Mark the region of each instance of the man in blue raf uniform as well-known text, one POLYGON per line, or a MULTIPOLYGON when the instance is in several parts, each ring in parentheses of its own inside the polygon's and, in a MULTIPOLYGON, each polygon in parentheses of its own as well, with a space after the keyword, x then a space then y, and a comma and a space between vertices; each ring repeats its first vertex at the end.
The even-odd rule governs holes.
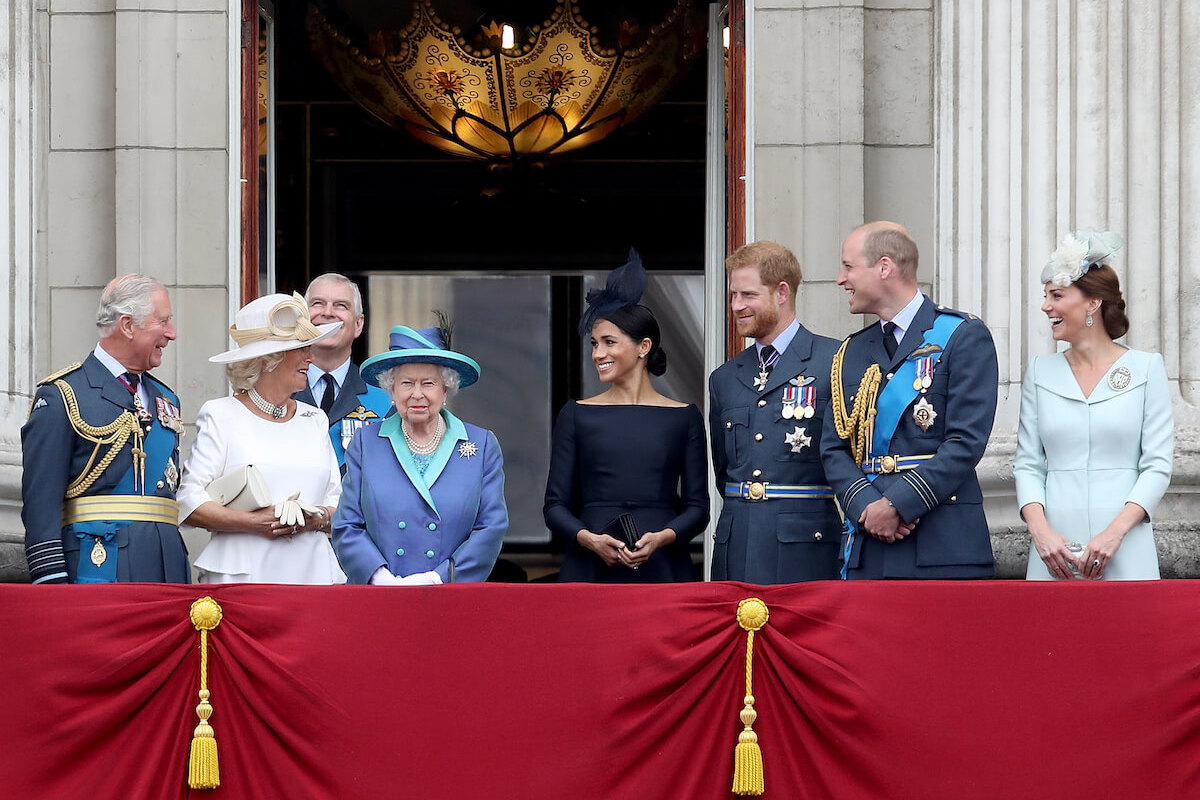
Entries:
POLYGON ((844 242, 838 284, 848 290, 850 312, 878 315, 880 320, 848 338, 834 358, 832 380, 834 396, 826 416, 821 458, 846 517, 847 531, 843 547, 845 578, 978 578, 994 576, 994 562, 976 469, 991 432, 997 400, 998 369, 996 352, 987 326, 973 315, 936 306, 917 289, 918 247, 904 227, 890 222, 874 222, 856 229, 844 242))
POLYGON ((716 529, 711 578, 766 584, 837 578, 840 519, 820 458, 824 413, 830 397, 830 365, 838 341, 811 333, 795 320, 794 302, 802 276, 799 262, 789 250, 773 242, 756 242, 741 247, 727 259, 731 307, 738 334, 757 341, 710 375, 710 432, 717 487, 725 502, 716 529))
POLYGON ((361 293, 357 285, 344 276, 336 273, 326 273, 312 280, 306 292, 311 321, 317 325, 338 321, 344 323, 338 333, 314 345, 311 350, 312 362, 308 367, 308 387, 293 395, 293 399, 320 407, 328 416, 330 436, 343 476, 345 472, 345 452, 355 432, 363 426, 380 421, 388 414, 392 402, 385 391, 365 383, 350 356, 353 343, 363 332, 365 321, 361 293))
POLYGON ((183 428, 177 396, 148 372, 161 364, 163 349, 176 338, 168 295, 161 283, 147 276, 127 275, 114 279, 103 292, 97 314, 99 343, 87 358, 41 381, 23 429, 22 518, 26 534, 26 554, 33 583, 190 582, 187 553, 177 527, 178 506, 174 498, 179 479, 178 443, 183 428))

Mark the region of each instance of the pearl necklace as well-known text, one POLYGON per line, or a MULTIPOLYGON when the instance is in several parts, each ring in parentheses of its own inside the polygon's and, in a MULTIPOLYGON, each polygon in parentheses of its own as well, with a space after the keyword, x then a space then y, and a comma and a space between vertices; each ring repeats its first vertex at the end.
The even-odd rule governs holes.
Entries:
POLYGON ((251 388, 248 392, 249 399, 259 410, 275 419, 280 419, 285 416, 287 409, 286 402, 281 405, 275 405, 264 399, 255 389, 251 388))
POLYGON ((439 414, 435 431, 432 437, 427 443, 421 444, 417 443, 410 433, 406 423, 402 418, 401 423, 402 431, 406 442, 411 452, 420 455, 430 455, 436 452, 439 447, 446 430, 446 426, 443 418, 439 414))

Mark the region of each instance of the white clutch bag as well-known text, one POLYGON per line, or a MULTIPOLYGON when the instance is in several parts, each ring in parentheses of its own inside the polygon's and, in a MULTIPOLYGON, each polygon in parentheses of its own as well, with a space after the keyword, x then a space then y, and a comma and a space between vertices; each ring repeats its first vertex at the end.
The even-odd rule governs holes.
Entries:
POLYGON ((255 511, 273 504, 268 486, 261 473, 252 465, 247 465, 214 480, 206 488, 206 492, 213 501, 221 505, 237 511, 255 511))

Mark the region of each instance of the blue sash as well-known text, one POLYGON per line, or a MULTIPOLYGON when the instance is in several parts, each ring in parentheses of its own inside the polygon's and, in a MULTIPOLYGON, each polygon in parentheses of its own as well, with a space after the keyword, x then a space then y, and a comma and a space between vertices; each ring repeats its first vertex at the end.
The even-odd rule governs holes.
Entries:
MULTIPOLYGON (((117 579, 117 562, 119 550, 116 539, 117 531, 128 526, 131 522, 120 520, 105 520, 73 523, 67 527, 80 541, 80 556, 77 568, 76 583, 115 583, 117 579), (106 552, 104 563, 98 566, 92 562, 88 542, 99 539, 106 552)), ((176 433, 162 426, 158 419, 154 418, 149 433, 144 437, 143 448, 146 452, 145 475, 147 480, 157 481, 157 476, 163 475, 177 443, 176 433)), ((107 494, 120 495, 145 494, 145 488, 135 490, 135 470, 132 462, 130 468, 107 494)))
MULTIPOLYGON (((893 436, 906 409, 920 394, 921 390, 914 387, 918 362, 927 357, 932 359, 930 363, 936 366, 948 341, 964 319, 954 314, 938 314, 932 327, 926 332, 921 345, 914 352, 918 351, 930 345, 936 345, 938 349, 915 358, 910 356, 892 372, 892 377, 877 396, 873 435, 868 459, 874 454, 887 454, 893 436)), ((844 541, 841 577, 845 581, 856 536, 855 523, 847 517, 844 524, 844 541)), ((874 482, 879 474, 866 475, 867 481, 874 482)))

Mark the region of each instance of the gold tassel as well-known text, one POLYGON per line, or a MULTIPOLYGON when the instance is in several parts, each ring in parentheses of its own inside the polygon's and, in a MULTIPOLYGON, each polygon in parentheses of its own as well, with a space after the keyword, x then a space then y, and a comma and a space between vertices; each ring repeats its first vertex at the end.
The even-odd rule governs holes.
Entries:
POLYGON ((739 602, 736 616, 739 626, 747 631, 746 662, 746 692, 740 718, 745 727, 739 735, 736 747, 732 790, 735 794, 758 796, 764 794, 764 782, 762 756, 757 736, 752 727, 757 717, 754 707, 755 699, 752 692, 752 660, 754 633, 765 626, 769 617, 768 606, 758 598, 748 598, 739 602))
POLYGON ((200 649, 201 653, 199 703, 195 709, 200 721, 194 730, 190 752, 188 778, 189 787, 195 789, 216 789, 220 784, 217 747, 213 729, 208 721, 214 709, 209 701, 210 694, 207 685, 208 649, 207 633, 216 628, 222 619, 222 609, 212 598, 207 596, 193 602, 190 612, 191 621, 200 634, 200 649))

